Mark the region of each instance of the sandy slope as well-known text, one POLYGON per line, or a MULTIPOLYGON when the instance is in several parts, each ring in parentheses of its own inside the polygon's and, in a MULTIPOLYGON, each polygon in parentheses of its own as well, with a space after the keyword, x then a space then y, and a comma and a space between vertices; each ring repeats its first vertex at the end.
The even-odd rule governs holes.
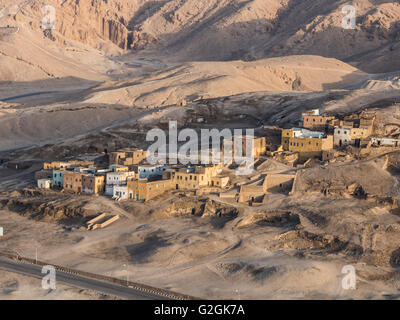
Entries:
POLYGON ((291 56, 283 58, 275 58, 250 62, 235 61, 229 62, 195 62, 156 71, 145 76, 127 81, 106 83, 95 89, 96 93, 89 94, 89 99, 85 102, 98 103, 117 103, 130 106, 134 105, 141 106, 158 106, 176 104, 185 99, 189 101, 201 98, 213 98, 260 91, 284 92, 289 91, 320 91, 328 89, 337 89, 356 84, 367 79, 368 75, 350 66, 335 59, 328 59, 317 56, 291 56))

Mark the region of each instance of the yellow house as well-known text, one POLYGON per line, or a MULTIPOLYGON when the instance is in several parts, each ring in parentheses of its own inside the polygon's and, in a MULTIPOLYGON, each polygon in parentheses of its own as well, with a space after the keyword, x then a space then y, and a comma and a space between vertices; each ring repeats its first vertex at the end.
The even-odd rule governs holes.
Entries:
POLYGON ((129 168, 130 167, 121 165, 117 165, 113 164, 115 165, 110 165, 109 169, 110 168, 113 172, 129 172, 129 168))
MULTIPOLYGON (((243 135, 242 140, 242 155, 252 156, 256 158, 266 153, 266 138, 264 137, 255 137, 249 138, 243 135), (247 146, 249 139, 252 139, 252 147, 253 151, 252 153, 248 152, 247 147, 247 146)), ((232 158, 234 155, 234 144, 232 140, 224 140, 223 142, 221 155, 221 159, 222 163, 224 159, 224 155, 225 145, 231 146, 230 147, 232 151, 232 158)))
POLYGON ((163 194, 167 191, 173 189, 173 185, 171 180, 162 180, 150 181, 147 179, 131 179, 127 181, 127 186, 129 197, 129 199, 133 199, 137 201, 148 201, 158 196, 163 194))
POLYGON ((370 135, 370 129, 365 127, 362 127, 358 128, 353 128, 350 130, 350 134, 351 140, 361 139, 366 138, 370 135))
POLYGON ((167 179, 171 179, 175 189, 180 190, 196 190, 202 187, 210 186, 212 177, 217 176, 222 164, 217 165, 203 166, 199 166, 187 168, 176 168, 168 169, 163 173, 163 177, 167 179))
POLYGON ((286 129, 282 131, 282 146, 285 151, 296 152, 298 153, 300 158, 304 159, 314 157, 319 157, 322 155, 322 151, 327 150, 333 149, 333 135, 327 135, 321 132, 310 131, 306 129, 301 129, 295 128, 293 129, 286 129))
POLYGON ((131 165, 135 165, 139 164, 147 158, 148 152, 144 150, 140 149, 123 149, 116 152, 111 152, 109 155, 109 161, 110 165, 122 165, 126 166, 131 165))
POLYGON ((49 162, 45 162, 43 165, 43 169, 46 170, 65 170, 66 168, 73 167, 81 166, 83 167, 94 166, 94 162, 92 161, 91 161, 90 161, 70 160, 72 161, 55 161, 48 163, 49 162))

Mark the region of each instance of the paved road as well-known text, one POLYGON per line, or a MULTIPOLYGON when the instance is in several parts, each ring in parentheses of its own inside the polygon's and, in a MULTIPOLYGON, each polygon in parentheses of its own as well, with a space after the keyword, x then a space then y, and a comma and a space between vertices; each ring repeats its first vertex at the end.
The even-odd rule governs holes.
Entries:
MULTIPOLYGON (((89 289, 105 294, 110 295, 129 300, 167 300, 168 298, 156 294, 145 292, 132 288, 120 286, 119 285, 101 281, 73 274, 66 273, 61 271, 56 271, 56 283, 61 282, 65 284, 84 289, 89 289)), ((38 266, 10 260, 4 258, 0 258, 0 269, 30 276, 42 279, 44 275, 41 272, 42 268, 38 266)))

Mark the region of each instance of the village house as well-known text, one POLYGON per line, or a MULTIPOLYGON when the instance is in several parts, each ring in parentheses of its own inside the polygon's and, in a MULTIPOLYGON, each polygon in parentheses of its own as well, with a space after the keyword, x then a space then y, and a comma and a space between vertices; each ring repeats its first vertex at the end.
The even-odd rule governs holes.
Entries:
POLYGON ((239 197, 238 202, 243 203, 251 202, 250 203, 250 204, 254 202, 261 202, 263 199, 265 195, 265 191, 264 190, 263 185, 244 185, 240 187, 239 197))
POLYGON ((112 172, 127 172, 129 171, 129 167, 128 166, 118 165, 117 165, 113 164, 115 165, 110 165, 109 168, 112 172))
POLYGON ((209 184, 210 187, 224 188, 227 187, 228 184, 230 179, 229 178, 228 176, 216 175, 218 176, 211 177, 209 184))
POLYGON ((68 168, 81 166, 82 167, 94 166, 94 162, 92 161, 91 161, 71 160, 69 161, 54 161, 50 163, 45 162, 43 166, 44 171, 45 170, 65 170, 68 168))
POLYGON ((131 171, 127 171, 129 172, 108 172, 106 175, 106 181, 105 194, 110 196, 113 195, 114 191, 114 187, 115 185, 120 186, 126 185, 127 181, 128 178, 132 178, 136 177, 136 176, 135 172, 131 171))
POLYGON ((263 186, 263 188, 264 192, 269 193, 287 193, 291 191, 295 177, 295 174, 283 174, 279 173, 281 174, 267 174, 264 181, 263 186))
POLYGON ((39 179, 37 182, 38 188, 43 189, 50 189, 51 187, 52 180, 50 179, 39 179))
POLYGON ((104 193, 105 187, 105 177, 102 175, 87 174, 89 175, 82 175, 82 191, 83 193, 92 194, 100 194, 104 193))
POLYGON ((346 127, 338 126, 340 127, 335 128, 334 133, 334 145, 339 147, 347 145, 352 145, 356 147, 360 147, 362 143, 365 139, 369 137, 370 133, 370 128, 360 127, 356 128, 348 126, 346 127))
MULTIPOLYGON (((257 158, 260 156, 265 154, 267 149, 266 144, 266 137, 251 137, 243 136, 242 138, 241 151, 241 155, 239 156, 244 156, 257 158), (252 150, 248 150, 248 146, 252 145, 252 150)), ((225 148, 229 148, 231 150, 232 162, 240 160, 238 159, 234 159, 235 154, 234 147, 234 141, 230 140, 223 140, 221 154, 221 162, 226 164, 226 159, 224 159, 224 154, 225 148)))
POLYGON ((114 185, 113 187, 113 191, 112 193, 113 199, 118 200, 127 200, 129 192, 128 191, 128 186, 126 185, 123 186, 119 185, 114 185))
POLYGON ((65 162, 53 161, 55 162, 47 163, 45 162, 43 166, 43 169, 46 170, 59 170, 64 169, 64 170, 72 166, 69 162, 65 162))
POLYGON ((64 175, 66 171, 64 170, 53 170, 52 182, 52 186, 55 187, 59 188, 63 188, 64 182, 64 175))
POLYGON ((334 146, 338 146, 340 147, 346 145, 351 145, 352 143, 351 135, 351 131, 353 128, 349 126, 347 127, 340 126, 334 129, 334 146))
POLYGON ((63 187, 65 191, 70 192, 78 193, 82 193, 82 173, 70 171, 66 171, 64 174, 63 187))
POLYGON ((171 180, 156 180, 152 181, 148 179, 129 179, 127 182, 127 187, 129 195, 129 199, 133 199, 137 201, 148 201, 158 196, 163 194, 167 191, 173 189, 173 184, 171 180))
POLYGON ((322 132, 316 132, 305 129, 297 128, 291 129, 284 129, 282 132, 282 146, 285 151, 296 152, 299 154, 299 159, 303 159, 302 160, 310 158, 317 157, 321 158, 322 154, 322 151, 327 150, 333 149, 333 135, 327 135, 322 132))
POLYGON ((130 177, 135 177, 135 172, 129 171, 127 172, 108 172, 106 175, 106 184, 109 185, 121 185, 126 184, 127 178, 130 177))
POLYGON ((381 137, 372 137, 370 143, 373 146, 380 146, 395 147, 399 147, 400 145, 400 140, 391 138, 381 137))
POLYGON ((334 116, 322 115, 320 114, 319 109, 316 109, 302 114, 302 127, 311 130, 317 130, 328 131, 331 126, 332 121, 336 118, 334 116))
POLYGON ((163 165, 138 165, 137 168, 138 175, 140 179, 149 178, 156 176, 162 176, 163 172, 170 167, 163 165))
POLYGON ((126 166, 133 165, 137 165, 144 161, 147 157, 148 153, 149 152, 141 149, 123 149, 116 152, 111 152, 109 155, 109 164, 112 165, 121 165, 126 166))
POLYGON ((195 190, 207 186, 211 186, 211 178, 217 175, 222 167, 222 163, 217 165, 200 166, 190 167, 174 168, 165 170, 163 176, 164 179, 171 179, 174 185, 176 190, 195 190))

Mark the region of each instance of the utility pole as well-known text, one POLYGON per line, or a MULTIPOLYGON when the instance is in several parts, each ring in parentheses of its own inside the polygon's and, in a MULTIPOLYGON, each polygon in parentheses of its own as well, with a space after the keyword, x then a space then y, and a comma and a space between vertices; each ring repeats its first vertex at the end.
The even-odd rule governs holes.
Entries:
POLYGON ((126 279, 126 283, 128 287, 129 283, 129 277, 128 268, 126 264, 122 264, 124 265, 122 266, 126 268, 126 276, 127 278, 126 279))

